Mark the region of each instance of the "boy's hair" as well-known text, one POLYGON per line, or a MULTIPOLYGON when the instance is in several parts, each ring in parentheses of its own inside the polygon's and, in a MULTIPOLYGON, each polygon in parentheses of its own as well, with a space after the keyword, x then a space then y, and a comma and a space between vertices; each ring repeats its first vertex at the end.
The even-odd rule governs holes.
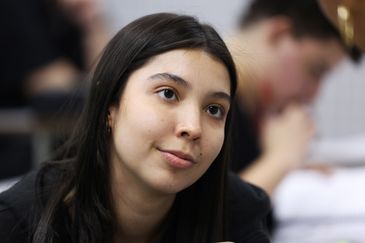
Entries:
POLYGON ((253 0, 249 6, 247 11, 239 18, 239 27, 242 28, 249 27, 263 20, 272 18, 278 16, 282 16, 288 18, 291 22, 293 26, 293 35, 299 37, 308 36, 321 39, 326 39, 333 38, 338 40, 347 52, 350 58, 355 61, 359 60, 361 56, 361 52, 357 47, 347 48, 338 30, 327 18, 322 11, 317 1, 318 0, 253 0))

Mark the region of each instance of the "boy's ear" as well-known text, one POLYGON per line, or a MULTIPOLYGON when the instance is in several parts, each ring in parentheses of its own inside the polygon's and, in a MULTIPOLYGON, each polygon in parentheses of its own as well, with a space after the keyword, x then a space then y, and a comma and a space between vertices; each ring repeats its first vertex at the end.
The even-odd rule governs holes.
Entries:
POLYGON ((275 45, 279 43, 283 38, 287 38, 288 37, 292 38, 293 34, 293 27, 292 23, 289 18, 285 17, 274 17, 268 20, 267 21, 267 40, 271 45, 275 45))

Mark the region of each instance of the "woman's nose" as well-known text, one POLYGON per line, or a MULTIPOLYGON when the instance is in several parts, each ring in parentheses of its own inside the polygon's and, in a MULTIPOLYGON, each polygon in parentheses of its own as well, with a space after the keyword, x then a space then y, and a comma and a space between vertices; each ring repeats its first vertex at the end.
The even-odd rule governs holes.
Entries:
POLYGON ((179 116, 176 128, 176 134, 178 137, 182 137, 186 138, 190 140, 198 140, 201 136, 202 132, 201 119, 201 114, 197 109, 193 110, 191 109, 189 110, 178 115, 179 116))

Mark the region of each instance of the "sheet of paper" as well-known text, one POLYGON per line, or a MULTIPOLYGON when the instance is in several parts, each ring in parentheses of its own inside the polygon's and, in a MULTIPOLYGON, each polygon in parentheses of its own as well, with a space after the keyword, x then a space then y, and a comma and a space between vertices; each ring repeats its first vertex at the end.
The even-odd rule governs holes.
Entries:
POLYGON ((317 172, 304 170, 294 172, 288 175, 279 186, 273 198, 274 211, 278 222, 278 227, 273 242, 276 243, 294 242, 299 243, 322 243, 350 242, 352 243, 365 242, 365 166, 363 167, 355 167, 337 168, 331 176, 324 175, 317 172))

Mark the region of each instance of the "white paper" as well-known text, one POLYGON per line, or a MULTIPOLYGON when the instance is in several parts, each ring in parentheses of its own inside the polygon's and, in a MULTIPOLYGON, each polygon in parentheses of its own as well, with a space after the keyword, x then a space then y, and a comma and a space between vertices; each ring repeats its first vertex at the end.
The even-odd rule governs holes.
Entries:
POLYGON ((297 243, 325 243, 350 242, 352 243, 365 242, 365 167, 350 167, 336 169, 333 175, 329 176, 313 171, 303 170, 294 172, 288 175, 279 186, 274 195, 273 201, 275 216, 278 221, 278 227, 273 240, 274 243, 296 242, 297 243))

